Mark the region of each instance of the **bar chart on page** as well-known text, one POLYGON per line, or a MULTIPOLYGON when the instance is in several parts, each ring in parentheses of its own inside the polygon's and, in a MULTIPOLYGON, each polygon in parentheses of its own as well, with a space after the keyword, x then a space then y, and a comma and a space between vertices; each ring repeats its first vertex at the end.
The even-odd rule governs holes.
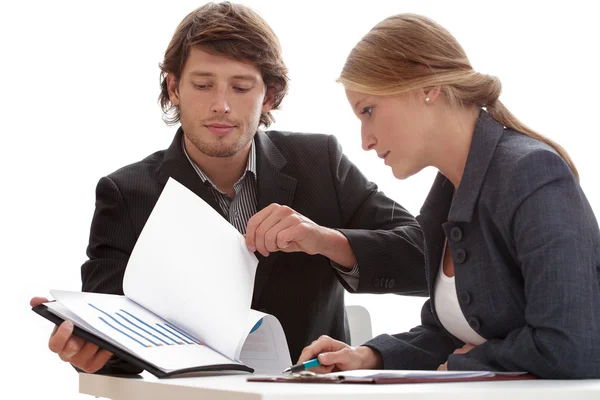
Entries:
POLYGON ((158 319, 152 320, 147 317, 143 319, 131 312, 121 308, 115 311, 111 312, 102 309, 91 303, 87 304, 98 313, 98 319, 110 329, 124 336, 145 348, 168 346, 202 345, 202 344, 171 324, 163 320, 158 319))

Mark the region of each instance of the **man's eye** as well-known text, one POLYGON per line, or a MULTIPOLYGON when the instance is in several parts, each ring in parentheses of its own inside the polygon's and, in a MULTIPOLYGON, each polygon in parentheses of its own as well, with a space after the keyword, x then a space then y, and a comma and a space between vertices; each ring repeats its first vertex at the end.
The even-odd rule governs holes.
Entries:
POLYGON ((235 90, 240 93, 244 93, 249 91, 250 89, 251 88, 238 87, 234 87, 234 91, 235 90))
POLYGON ((198 89, 206 89, 210 86, 206 84, 194 84, 194 86, 198 89))

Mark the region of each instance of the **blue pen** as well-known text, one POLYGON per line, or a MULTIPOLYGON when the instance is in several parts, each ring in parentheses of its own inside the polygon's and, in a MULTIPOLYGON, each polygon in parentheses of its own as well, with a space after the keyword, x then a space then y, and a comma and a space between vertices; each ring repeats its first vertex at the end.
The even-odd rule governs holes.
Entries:
POLYGON ((283 371, 283 374, 289 374, 298 372, 302 371, 319 366, 321 365, 317 358, 314 358, 309 360, 302 363, 297 364, 287 368, 283 371))

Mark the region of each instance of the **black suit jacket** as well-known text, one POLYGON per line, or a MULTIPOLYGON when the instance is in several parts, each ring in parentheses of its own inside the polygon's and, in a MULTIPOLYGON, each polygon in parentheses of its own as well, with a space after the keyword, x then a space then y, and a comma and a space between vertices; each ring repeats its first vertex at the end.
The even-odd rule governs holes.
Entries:
MULTIPOLYGON (((427 286, 424 269, 423 240, 420 227, 408 212, 378 191, 343 154, 334 136, 287 133, 272 131, 257 133, 257 210, 274 203, 288 206, 320 225, 339 229, 348 239, 358 260, 360 271, 359 292, 393 292, 417 295, 427 295, 427 286)), ((198 176, 183 152, 180 129, 169 148, 153 154, 141 161, 120 169, 99 181, 96 193, 96 205, 87 252, 89 259, 82 266, 83 291, 122 294, 122 284, 126 264, 139 235, 168 178, 172 177, 202 198, 216 210, 222 212, 213 196, 198 176)), ((284 328, 292 359, 296 360, 304 347, 323 334, 348 342, 349 334, 345 315, 343 286, 352 290, 331 266, 327 257, 302 253, 273 253, 266 258, 259 255, 252 307, 276 316, 284 328)))
POLYGON ((526 371, 543 378, 600 378, 600 230, 591 208, 578 182, 563 159, 546 144, 505 128, 482 110, 476 126, 462 180, 455 195, 452 183, 442 175, 438 175, 417 219, 425 235, 427 268, 431 297, 421 310, 422 325, 402 334, 378 336, 366 344, 382 353, 385 369, 434 369, 448 360, 448 370, 479 370, 526 371), (465 345, 443 328, 435 310, 434 281, 440 267, 444 243, 447 238, 454 262, 455 282, 460 307, 470 326, 487 341, 465 354, 451 354, 454 350, 465 345))

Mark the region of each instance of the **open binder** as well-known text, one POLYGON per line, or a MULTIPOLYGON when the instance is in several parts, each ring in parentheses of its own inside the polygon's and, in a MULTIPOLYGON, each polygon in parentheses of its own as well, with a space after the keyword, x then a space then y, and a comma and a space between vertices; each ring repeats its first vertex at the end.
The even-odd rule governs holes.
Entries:
MULTIPOLYGON (((245 365, 234 363, 206 365, 181 369, 167 372, 145 360, 140 358, 87 331, 77 326, 74 326, 73 335, 80 337, 85 340, 94 344, 101 348, 109 351, 122 360, 147 371, 155 376, 159 378, 167 378, 172 376, 190 372, 207 371, 215 371, 234 370, 250 372, 254 372, 253 369, 245 365)), ((58 325, 65 321, 64 319, 52 313, 44 303, 32 308, 33 311, 45 318, 58 325)))
POLYGON ((56 324, 68 319, 75 324, 74 334, 161 378, 189 372, 227 370, 267 373, 278 373, 291 364, 288 346, 281 324, 274 316, 250 309, 258 260, 247 248, 243 236, 218 213, 187 188, 170 178, 138 238, 127 265, 123 282, 123 295, 52 290, 51 294, 55 300, 33 308, 35 312, 56 324), (214 282, 227 282, 220 286, 214 282))

